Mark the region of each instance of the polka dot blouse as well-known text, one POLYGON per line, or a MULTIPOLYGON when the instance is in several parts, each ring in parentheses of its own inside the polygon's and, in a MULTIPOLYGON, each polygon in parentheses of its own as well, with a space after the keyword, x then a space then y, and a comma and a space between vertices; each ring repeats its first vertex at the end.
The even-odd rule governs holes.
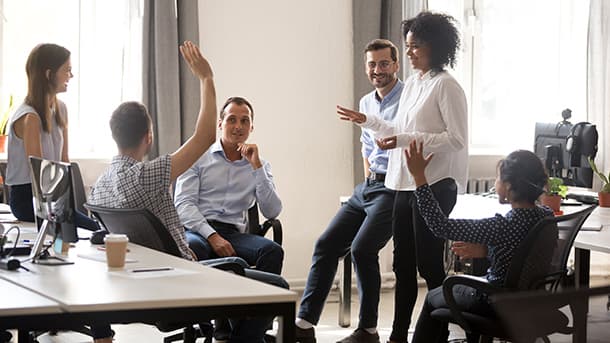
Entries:
POLYGON ((441 210, 429 186, 421 185, 415 192, 419 210, 428 227, 436 236, 452 240, 483 244, 488 246, 488 257, 491 263, 487 276, 488 280, 495 284, 502 284, 506 275, 507 270, 515 250, 526 236, 529 230, 542 218, 548 216, 553 216, 553 211, 546 207, 522 208, 512 209, 504 216, 497 214, 493 217, 482 219, 449 219, 441 210))

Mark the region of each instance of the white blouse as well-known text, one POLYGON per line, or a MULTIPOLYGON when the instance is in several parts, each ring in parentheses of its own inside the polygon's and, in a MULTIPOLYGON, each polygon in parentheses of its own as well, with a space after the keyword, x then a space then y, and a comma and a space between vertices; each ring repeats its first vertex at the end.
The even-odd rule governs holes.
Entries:
POLYGON ((424 154, 435 153, 425 172, 429 185, 448 177, 452 178, 456 181, 460 193, 464 192, 467 184, 468 164, 468 121, 466 97, 463 90, 457 81, 447 72, 436 72, 430 71, 422 76, 418 73, 408 78, 402 92, 397 115, 393 121, 389 122, 375 116, 368 116, 365 122, 361 126, 374 131, 377 138, 382 138, 397 135, 397 147, 389 152, 388 168, 385 181, 385 186, 393 190, 408 191, 415 190, 416 186, 412 176, 407 169, 405 150, 413 139, 424 143, 424 154))

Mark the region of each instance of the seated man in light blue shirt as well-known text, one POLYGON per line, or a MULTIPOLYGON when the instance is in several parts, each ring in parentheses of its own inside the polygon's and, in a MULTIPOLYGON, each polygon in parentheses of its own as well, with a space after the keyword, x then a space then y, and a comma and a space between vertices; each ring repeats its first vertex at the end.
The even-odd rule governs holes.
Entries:
POLYGON ((187 229, 187 242, 199 259, 233 256, 239 256, 259 270, 277 274, 281 273, 284 252, 280 245, 266 238, 256 235, 245 233, 247 211, 256 201, 264 217, 270 218, 277 217, 281 211, 282 205, 274 185, 270 164, 260 159, 257 145, 245 143, 253 129, 253 108, 245 98, 233 97, 227 100, 220 111, 220 119, 218 125, 221 131, 221 136, 193 166, 178 178, 176 185, 175 203, 181 222, 187 229))

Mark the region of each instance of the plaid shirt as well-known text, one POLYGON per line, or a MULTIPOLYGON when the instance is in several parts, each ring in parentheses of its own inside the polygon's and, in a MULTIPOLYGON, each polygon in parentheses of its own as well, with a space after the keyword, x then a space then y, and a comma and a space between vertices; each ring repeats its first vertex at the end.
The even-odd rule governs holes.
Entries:
POLYGON ((170 191, 171 155, 164 155, 151 161, 139 162, 132 158, 127 156, 118 155, 113 158, 110 165, 98 179, 92 190, 89 201, 94 205, 116 208, 145 208, 149 210, 160 219, 176 242, 184 258, 192 260, 192 256, 186 242, 184 227, 181 225, 170 191))

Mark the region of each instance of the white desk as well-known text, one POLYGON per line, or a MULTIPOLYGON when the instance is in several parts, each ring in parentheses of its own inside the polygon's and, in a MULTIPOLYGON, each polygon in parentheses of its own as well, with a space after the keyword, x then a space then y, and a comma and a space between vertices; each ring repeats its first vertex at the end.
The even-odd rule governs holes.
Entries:
POLYGON ((600 221, 603 225, 602 230, 597 232, 591 231, 581 231, 576 238, 574 245, 575 249, 575 275, 577 282, 577 287, 589 288, 590 270, 590 251, 596 251, 610 254, 610 208, 603 208, 597 207, 590 217, 593 220, 600 221))
POLYGON ((179 322, 195 322, 220 316, 237 317, 249 315, 282 316, 280 341, 293 342, 296 293, 168 255, 132 244, 129 245, 128 258, 135 259, 137 263, 128 263, 125 268, 154 267, 167 266, 175 269, 167 272, 143 273, 131 273, 125 270, 109 272, 105 263, 80 257, 76 254, 100 253, 97 248, 82 240, 75 248, 71 249, 70 256, 77 263, 64 266, 46 266, 29 263, 25 265, 33 272, 22 271, 18 272, 0 271, 0 277, 56 301, 68 315, 62 316, 71 320, 70 326, 107 321, 112 323, 151 322, 170 319, 179 322))
POLYGON ((20 328, 20 336, 19 341, 26 341, 27 333, 31 327, 37 328, 42 321, 52 320, 57 316, 61 316, 63 311, 58 303, 48 298, 28 290, 5 280, 0 279, 0 330, 20 328))
POLYGON ((24 316, 46 314, 57 314, 62 312, 62 311, 58 303, 38 294, 5 280, 0 279, 0 287, 1 291, 0 302, 0 322, 4 322, 7 317, 24 316))

